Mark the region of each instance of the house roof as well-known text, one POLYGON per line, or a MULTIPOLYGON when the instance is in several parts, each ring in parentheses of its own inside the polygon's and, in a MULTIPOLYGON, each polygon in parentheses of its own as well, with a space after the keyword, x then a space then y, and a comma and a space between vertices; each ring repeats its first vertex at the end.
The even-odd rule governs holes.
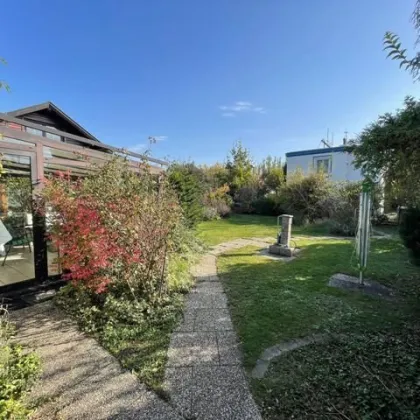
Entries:
POLYGON ((49 111, 57 115, 83 134, 83 137, 99 142, 99 140, 80 125, 74 120, 65 113, 58 107, 54 104, 49 101, 43 103, 19 109, 12 111, 6 113, 13 117, 21 118, 33 113, 41 111, 49 111))
POLYGON ((338 146, 336 147, 324 148, 307 150, 292 152, 286 153, 286 158, 289 157, 302 156, 309 155, 324 154, 338 152, 345 152, 347 147, 343 146, 338 146))

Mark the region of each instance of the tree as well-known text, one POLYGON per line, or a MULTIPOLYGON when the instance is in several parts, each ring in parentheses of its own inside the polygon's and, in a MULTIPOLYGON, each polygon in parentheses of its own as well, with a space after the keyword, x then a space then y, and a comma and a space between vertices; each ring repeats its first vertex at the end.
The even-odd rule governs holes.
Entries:
POLYGON ((381 176, 397 190, 405 205, 415 206, 420 204, 420 102, 411 97, 407 97, 404 102, 404 108, 397 110, 394 114, 390 113, 380 116, 378 120, 374 122, 364 129, 356 141, 350 145, 349 150, 354 153, 356 167, 361 168, 366 176, 373 180, 381 176))
POLYGON ((269 156, 263 160, 259 166, 259 172, 261 176, 266 193, 267 192, 277 191, 284 182, 285 180, 281 158, 278 158, 269 156))
MULTIPOLYGON (((416 52, 415 56, 411 58, 407 56, 407 49, 403 48, 402 47, 400 39, 398 35, 389 31, 385 33, 384 40, 384 50, 388 50, 388 56, 393 60, 398 60, 400 63, 400 68, 404 67, 405 69, 410 71, 414 79, 417 80, 420 78, 420 52, 416 52)), ((412 16, 412 21, 417 32, 416 47, 420 42, 420 0, 417 0, 412 16)))
POLYGON ((253 166, 249 151, 243 147, 241 142, 238 141, 231 150, 227 161, 226 168, 228 172, 228 182, 232 196, 239 189, 247 184, 253 177, 253 166))
POLYGON ((284 172, 283 171, 282 167, 274 167, 276 168, 271 168, 269 171, 264 174, 263 173, 263 178, 264 184, 267 190, 271 192, 272 191, 276 191, 281 187, 285 180, 284 172))

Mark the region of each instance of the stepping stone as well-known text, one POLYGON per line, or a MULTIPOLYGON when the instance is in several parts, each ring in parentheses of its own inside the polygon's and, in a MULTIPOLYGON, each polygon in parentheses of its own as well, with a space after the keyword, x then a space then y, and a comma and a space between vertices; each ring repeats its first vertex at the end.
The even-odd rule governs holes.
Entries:
POLYGON ((391 299, 395 297, 395 294, 393 290, 379 283, 370 280, 366 280, 363 285, 360 282, 359 278, 340 273, 339 273, 332 276, 329 281, 328 285, 334 287, 346 290, 355 291, 368 295, 373 296, 380 297, 386 299, 391 299))

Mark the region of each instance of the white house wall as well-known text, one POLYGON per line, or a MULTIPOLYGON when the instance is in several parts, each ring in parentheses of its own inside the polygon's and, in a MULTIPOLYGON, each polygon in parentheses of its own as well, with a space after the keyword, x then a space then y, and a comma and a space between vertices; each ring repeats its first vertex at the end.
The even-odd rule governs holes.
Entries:
POLYGON ((294 156, 286 156, 287 168, 287 173, 290 174, 299 169, 303 171, 304 174, 308 174, 312 171, 314 171, 316 159, 324 157, 326 158, 331 157, 331 179, 335 181, 361 181, 363 178, 360 169, 356 169, 353 165, 354 158, 352 154, 342 151, 329 151, 329 149, 325 149, 325 153, 321 148, 322 151, 311 154, 302 154, 294 156))

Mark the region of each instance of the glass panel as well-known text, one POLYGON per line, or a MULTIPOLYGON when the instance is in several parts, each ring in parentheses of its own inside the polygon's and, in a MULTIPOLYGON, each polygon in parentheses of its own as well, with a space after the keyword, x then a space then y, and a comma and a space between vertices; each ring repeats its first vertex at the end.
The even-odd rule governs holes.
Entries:
POLYGON ((3 140, 9 143, 20 144, 20 145, 29 146, 33 146, 36 144, 27 141, 19 140, 13 138, 7 137, 2 137, 3 140))
MULTIPOLYGON (((59 248, 54 245, 50 239, 47 239, 47 247, 48 269, 48 275, 51 276, 61 274, 62 270, 59 261, 60 252, 59 248)), ((50 213, 49 213, 47 209, 47 218, 46 220, 47 234, 52 222, 48 222, 48 217, 50 213)))
POLYGON ((45 137, 53 140, 60 141, 61 141, 61 137, 58 135, 47 132, 45 132, 45 137))
MULTIPOLYGON (((53 140, 60 141, 61 141, 61 136, 59 136, 59 135, 47 132, 43 132, 45 133, 45 137, 53 140)), ((55 129, 55 127, 47 126, 45 127, 55 129)))
POLYGON ((330 160, 329 158, 326 158, 322 159, 317 159, 316 164, 316 168, 318 172, 320 172, 329 173, 330 165, 330 160))
POLYGON ((29 127, 26 127, 26 132, 27 132, 34 135, 41 136, 42 138, 42 130, 37 129, 29 127))
MULTIPOLYGON (((48 206, 45 210, 46 239, 47 251, 48 276, 53 276, 61 274, 62 270, 59 261, 60 252, 59 248, 54 245, 50 238, 50 232, 52 227, 53 215, 52 211, 48 206)), ((56 169, 50 170, 48 164, 44 164, 44 174, 50 177, 55 175, 59 171, 56 169)), ((44 157, 45 155, 45 148, 44 146, 44 157)), ((62 172, 66 172, 63 169, 62 172)))
POLYGON ((32 224, 32 194, 31 171, 31 159, 26 156, 7 154, 2 154, 2 161, 3 171, 0 177, 0 286, 3 286, 34 278, 34 266, 32 224))

